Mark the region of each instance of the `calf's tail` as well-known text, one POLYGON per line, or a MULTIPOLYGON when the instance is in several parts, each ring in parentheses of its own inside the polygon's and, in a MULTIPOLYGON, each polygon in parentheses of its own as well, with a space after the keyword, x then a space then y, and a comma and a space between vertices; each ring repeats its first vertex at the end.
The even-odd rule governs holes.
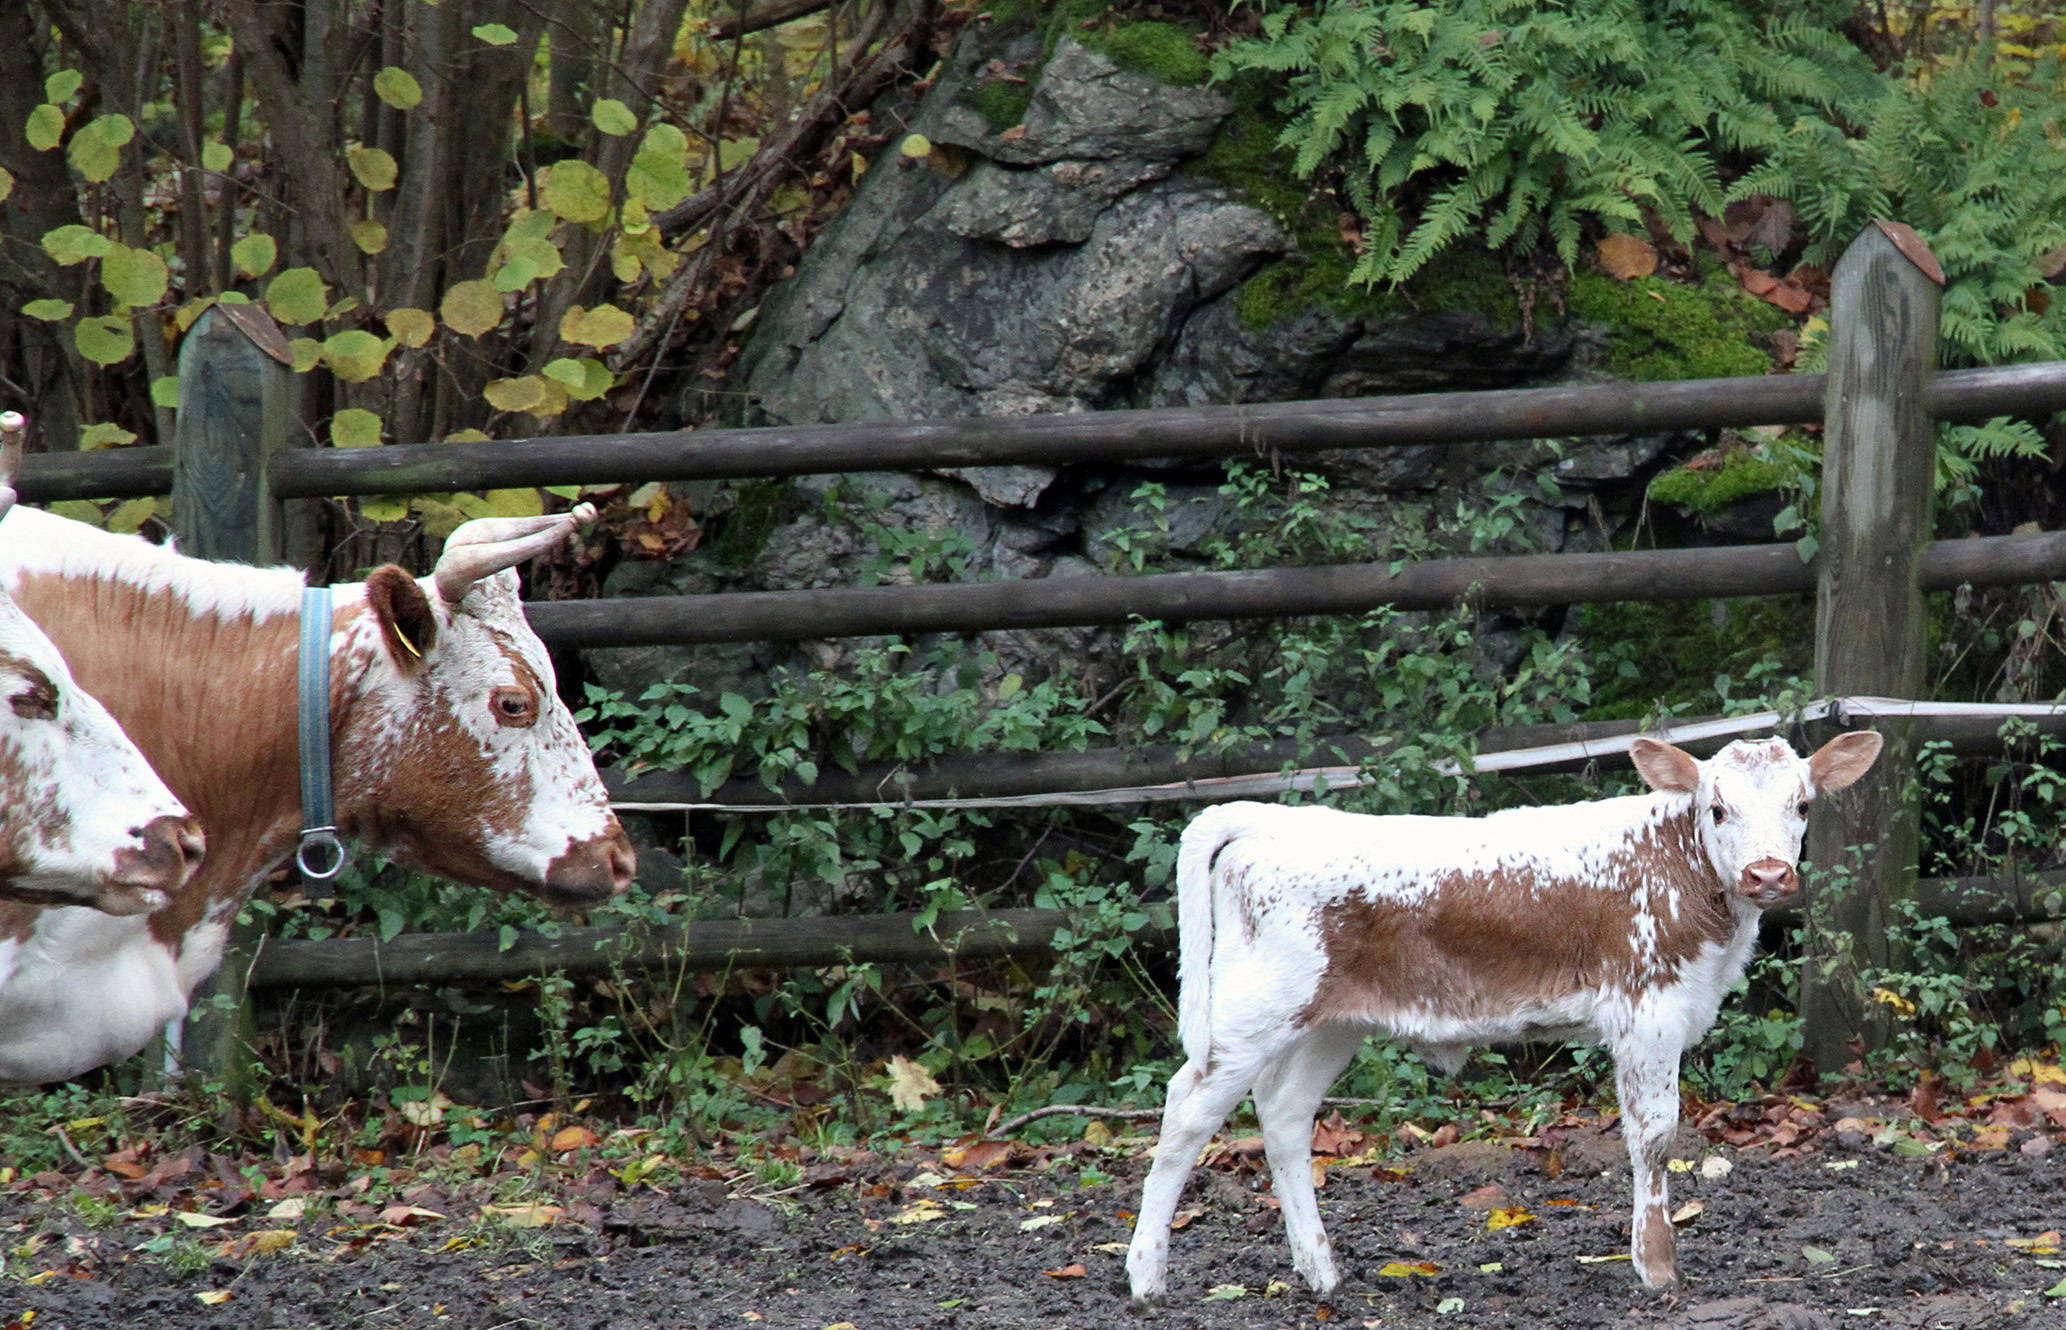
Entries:
POLYGON ((1240 834, 1243 826, 1224 807, 1209 810, 1192 821, 1181 836, 1176 866, 1179 938, 1179 1036, 1188 1059, 1203 1065, 1209 1058, 1212 1042, 1211 1015, 1211 964, 1214 947, 1214 891, 1212 882, 1213 860, 1221 849, 1240 834))

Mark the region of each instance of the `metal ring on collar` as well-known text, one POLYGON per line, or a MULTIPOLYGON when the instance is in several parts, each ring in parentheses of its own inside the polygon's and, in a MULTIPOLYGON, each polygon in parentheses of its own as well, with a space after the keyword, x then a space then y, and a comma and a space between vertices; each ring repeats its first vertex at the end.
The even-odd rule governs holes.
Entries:
POLYGON ((317 881, 329 881, 338 876, 349 858, 336 833, 336 827, 305 828, 295 855, 296 864, 305 877, 317 881), (312 847, 325 852, 317 858, 328 857, 328 866, 321 868, 312 866, 310 854, 312 847))

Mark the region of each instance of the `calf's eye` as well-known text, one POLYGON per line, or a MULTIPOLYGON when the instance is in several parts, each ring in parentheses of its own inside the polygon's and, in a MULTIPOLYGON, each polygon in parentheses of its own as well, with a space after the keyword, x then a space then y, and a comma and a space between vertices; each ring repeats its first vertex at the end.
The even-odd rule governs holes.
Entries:
POLYGON ((10 706, 17 716, 26 720, 48 721, 56 719, 57 706, 55 697, 40 689, 33 688, 13 695, 9 700, 10 706))
POLYGON ((1804 819, 1809 816, 1811 804, 1807 801, 1801 801, 1798 806, 1798 812, 1800 817, 1804 819))
POLYGON ((1726 815, 1723 807, 1719 805, 1715 805, 1711 809, 1712 818, 1714 823, 1718 825, 1723 823, 1726 819, 1726 815))

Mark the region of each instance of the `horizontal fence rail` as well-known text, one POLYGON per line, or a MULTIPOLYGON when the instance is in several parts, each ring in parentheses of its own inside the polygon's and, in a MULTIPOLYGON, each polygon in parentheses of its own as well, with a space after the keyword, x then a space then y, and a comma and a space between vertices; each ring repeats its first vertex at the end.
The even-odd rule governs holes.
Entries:
MULTIPOLYGON (((827 768, 812 782, 789 780, 772 789, 751 778, 732 778, 705 795, 700 782, 683 772, 602 773, 614 805, 634 810, 774 811, 794 807, 927 803, 956 800, 1023 799, 1104 792, 1127 793, 1133 802, 1243 796, 1216 792, 1213 782, 1278 775, 1287 768, 1334 761, 1351 766, 1382 758, 1397 745, 1356 735, 1332 735, 1307 741, 1275 740, 1214 752, 1188 753, 1173 744, 1074 752, 1003 752, 943 757, 927 763, 870 766, 851 773, 827 768)), ((1646 732, 1664 738, 1701 757, 1708 756, 1737 737, 1735 733, 1698 734, 1730 717, 1676 717, 1662 727, 1631 720, 1501 727, 1479 732, 1477 754, 1481 766, 1496 768, 1500 756, 1555 746, 1600 744, 1646 732)), ((2002 754, 2004 714, 1924 714, 1912 721, 1916 742, 1946 742, 1958 756, 2002 754)), ((1619 769, 1631 765, 1624 747, 1528 766, 1528 774, 1572 773, 1588 768, 1619 769)), ((2066 710, 2013 717, 2035 735, 2066 736, 2066 710)))
MULTIPOLYGON (((617 435, 286 451, 271 461, 275 498, 304 498, 548 485, 753 478, 823 473, 1289 454, 1328 449, 1654 432, 1673 429, 1814 423, 1822 419, 1824 376, 1804 374, 1661 383, 1627 383, 1213 407, 617 435)), ((19 488, 24 501, 137 497, 170 491, 170 449, 163 446, 35 455, 24 459, 19 488)), ((2066 410, 2066 362, 1940 372, 1925 391, 1928 411, 1939 420, 1963 421, 2066 410)))
MULTIPOLYGON (((1468 601, 1487 608, 1535 607, 1624 600, 1673 600, 1804 593, 1815 590, 1816 569, 1789 544, 1607 553, 1463 558, 1414 562, 908 586, 870 587, 527 603, 527 616, 542 640, 558 648, 698 644, 1123 624, 1134 618, 1173 621, 1361 613, 1376 609, 1432 610, 1468 601)), ((1926 591, 2066 579, 2066 532, 1935 542, 1926 551, 1922 580, 1926 591)))
MULTIPOLYGON (((654 931, 571 927, 557 937, 524 933, 505 951, 492 933, 402 934, 385 942, 370 938, 265 942, 250 971, 251 989, 515 981, 550 971, 578 974, 674 969, 697 974, 756 968, 804 968, 853 963, 937 964, 1017 957, 1040 958, 1054 952, 1057 935, 1074 921, 1064 910, 943 911, 930 932, 913 929, 913 914, 704 921, 654 931)), ((1945 917, 1959 927, 2042 922, 2066 917, 2066 872, 1991 878, 1955 878, 1921 882, 1916 899, 1922 917, 1945 917)), ((1175 930, 1150 925, 1132 936, 1144 949, 1167 952, 1175 943, 1175 930)), ((1791 920, 1794 910, 1772 911, 1774 920, 1791 920)))

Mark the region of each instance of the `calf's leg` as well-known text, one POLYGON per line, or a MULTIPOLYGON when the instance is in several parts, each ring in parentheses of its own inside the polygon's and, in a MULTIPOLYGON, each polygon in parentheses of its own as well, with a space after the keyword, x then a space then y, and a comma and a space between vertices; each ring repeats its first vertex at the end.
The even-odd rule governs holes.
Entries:
POLYGON ((1366 1032, 1356 1027, 1335 1025, 1312 1031, 1284 1052, 1256 1081, 1253 1093, 1277 1198, 1297 1271, 1317 1295, 1328 1296, 1340 1283, 1331 1247, 1318 1210, 1311 1172, 1311 1140, 1314 1121, 1320 1102, 1363 1041, 1366 1032))
POLYGON ((1170 1082, 1155 1159, 1144 1187, 1127 1259, 1132 1302, 1138 1308, 1160 1301, 1165 1292, 1170 1227, 1183 1188, 1203 1146, 1257 1080, 1259 1072, 1274 1060, 1278 1047, 1241 1051, 1215 1048, 1208 1062, 1188 1061, 1170 1082))
POLYGON ((1614 1050, 1618 1091, 1633 1177, 1631 1260, 1644 1285, 1654 1289, 1671 1289, 1681 1283, 1668 1207, 1667 1160, 1680 1118, 1679 1079, 1680 1049, 1664 1035, 1639 1029, 1634 1036, 1618 1041, 1614 1050))

